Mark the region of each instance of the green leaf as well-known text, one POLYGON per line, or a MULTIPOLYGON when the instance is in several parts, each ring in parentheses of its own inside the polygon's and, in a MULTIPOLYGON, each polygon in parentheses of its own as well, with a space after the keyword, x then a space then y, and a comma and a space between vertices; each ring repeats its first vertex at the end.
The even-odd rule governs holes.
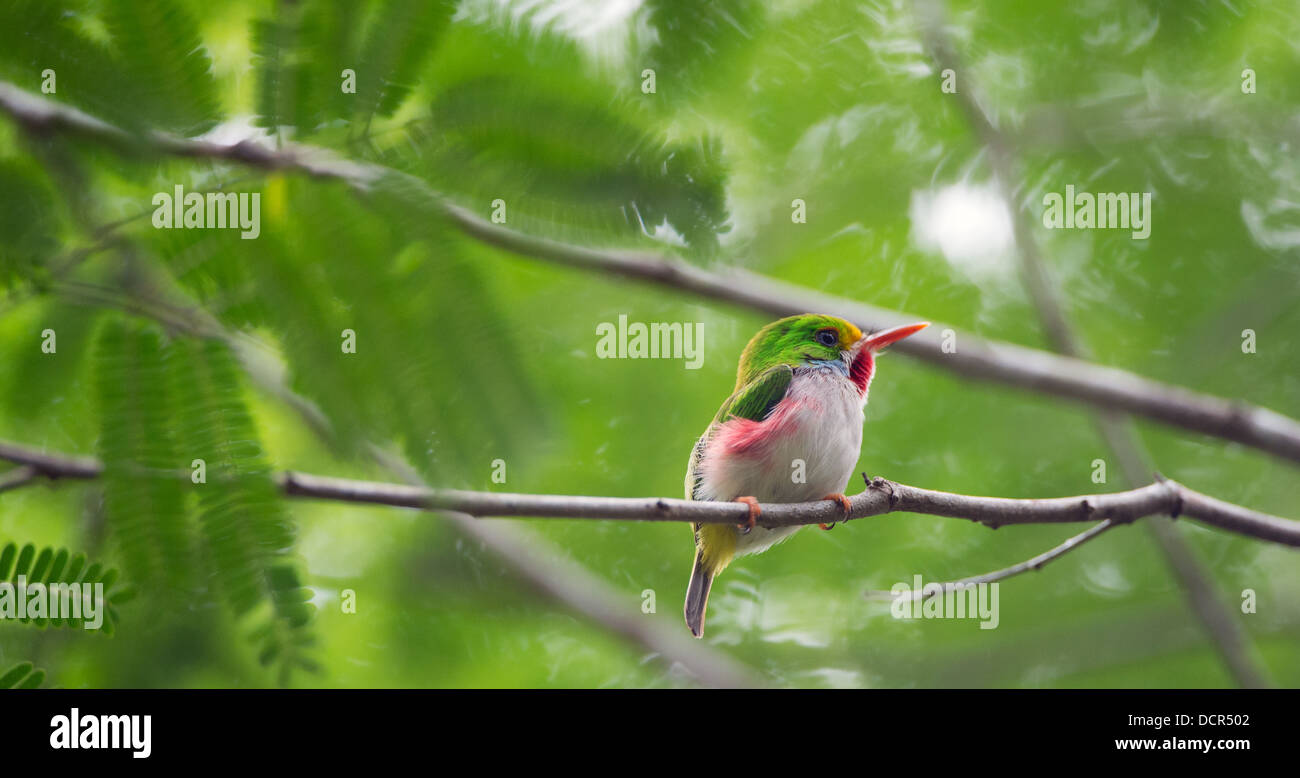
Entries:
POLYGON ((130 599, 132 593, 124 587, 114 587, 118 576, 116 569, 105 569, 96 564, 86 569, 84 554, 72 555, 67 549, 46 547, 39 550, 30 543, 20 547, 11 541, 0 548, 0 581, 6 581, 17 587, 19 576, 23 577, 25 585, 44 584, 47 588, 47 616, 40 618, 23 617, 16 622, 41 627, 68 627, 85 628, 86 614, 77 607, 82 617, 64 617, 52 618, 50 613, 57 595, 61 613, 69 613, 77 595, 84 596, 88 591, 93 595, 97 586, 101 587, 103 613, 98 631, 110 636, 114 633, 118 607, 130 599), (76 593, 71 587, 76 585, 76 593))
POLYGON ((365 120, 372 115, 389 116, 399 107, 416 82, 420 67, 433 50, 435 41, 448 25, 455 3, 448 0, 390 0, 381 6, 369 27, 359 61, 356 66, 358 114, 365 120))
POLYGON ((573 80, 572 73, 587 67, 572 46, 545 34, 527 38, 488 27, 460 26, 430 78, 440 85, 427 123, 416 125, 383 155, 384 162, 421 177, 468 208, 486 216, 504 207, 511 228, 581 242, 612 243, 611 238, 645 243, 664 226, 677 233, 697 256, 711 256, 718 250, 718 236, 729 228, 725 197, 726 170, 719 141, 707 136, 669 140, 625 89, 621 94, 595 81, 573 80))
POLYGON ((127 575, 131 580, 170 601, 183 602, 191 596, 195 588, 193 543, 186 513, 181 477, 191 462, 177 450, 164 341, 155 327, 113 316, 106 321, 97 342, 95 361, 101 420, 99 455, 104 464, 104 510, 107 526, 119 544, 127 575))
POLYGON ((708 3, 689 0, 647 0, 642 10, 647 16, 648 25, 658 33, 645 61, 656 74, 656 97, 673 102, 694 94, 704 86, 724 82, 722 75, 734 73, 728 66, 750 48, 746 46, 761 31, 764 5, 756 0, 712 0, 708 3))
POLYGON ((53 97, 113 120, 121 120, 132 115, 135 105, 127 97, 132 91, 128 78, 105 43, 87 36, 77 23, 86 19, 85 4, 60 0, 10 0, 0 4, 0 76, 30 91, 39 92, 44 84, 46 71, 53 71, 55 91, 53 97))
POLYGON ((169 0, 108 0, 105 10, 105 20, 112 37, 121 67, 126 73, 131 90, 119 96, 139 106, 138 114, 132 117, 133 123, 172 131, 186 136, 200 134, 216 124, 220 111, 211 61, 199 35, 197 23, 184 8, 169 0))
POLYGON ((31 673, 34 668, 33 664, 29 662, 21 662, 4 673, 0 678, 0 689, 9 689, 18 688, 18 684, 31 673))
POLYGON ((38 669, 30 662, 19 662, 0 676, 0 690, 19 689, 39 689, 46 677, 46 670, 38 669))
POLYGON ((280 656, 284 648, 300 645, 293 636, 310 623, 310 611, 303 612, 302 601, 310 596, 289 556, 294 544, 294 530, 258 440, 254 422, 244 404, 239 370, 227 347, 219 341, 179 340, 172 345, 169 360, 174 395, 180 400, 177 426, 187 461, 204 460, 207 482, 190 485, 197 498, 205 555, 216 578, 216 586, 237 615, 244 616, 260 604, 269 605, 271 627, 262 639, 264 655, 280 656))
POLYGON ((48 179, 39 166, 29 160, 17 159, 0 159, 0 289, 19 281, 36 281, 38 271, 57 250, 59 229, 56 211, 56 200, 48 179))
POLYGON ((293 126, 299 138, 308 135, 327 123, 351 118, 359 106, 356 94, 343 91, 343 71, 350 69, 355 74, 360 66, 361 3, 338 3, 317 0, 298 4, 276 4, 274 18, 253 20, 250 33, 258 88, 256 98, 259 127, 293 126))
POLYGON ((494 359, 481 360, 481 333, 499 325, 501 317, 488 272, 465 256, 463 242, 424 197, 428 187, 411 186, 410 177, 396 176, 376 183, 362 200, 346 190, 297 179, 273 179, 263 196, 263 234, 256 242, 208 234, 199 245, 160 244, 185 271, 179 280, 202 300, 220 305, 223 322, 232 329, 256 327, 273 339, 288 368, 290 386, 322 412, 342 453, 369 456, 368 443, 395 444, 424 472, 437 472, 444 482, 455 482, 485 462, 528 446, 542 426, 529 376, 520 368, 519 342, 507 337, 494 347, 494 359), (356 353, 343 352, 344 329, 356 334, 356 353), (222 262, 195 263, 190 255, 222 255, 222 262), (272 212, 293 213, 293 218, 274 222, 272 212))

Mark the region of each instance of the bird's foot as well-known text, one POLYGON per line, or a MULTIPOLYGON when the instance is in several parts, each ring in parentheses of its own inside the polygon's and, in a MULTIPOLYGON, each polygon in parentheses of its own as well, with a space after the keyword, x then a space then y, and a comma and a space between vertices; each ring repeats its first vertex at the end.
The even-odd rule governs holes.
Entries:
POLYGON ((753 496, 741 496, 734 501, 747 505, 749 509, 749 513, 746 522, 737 526, 741 529, 742 534, 747 534, 755 527, 757 518, 760 516, 761 512, 758 501, 753 496))
MULTIPOLYGON (((837 502, 842 506, 844 513, 842 520, 847 520, 851 514, 852 506, 851 501, 842 492, 823 496, 822 500, 832 500, 837 502)), ((819 524, 819 528, 825 531, 833 528, 839 522, 833 522, 829 524, 819 524)))

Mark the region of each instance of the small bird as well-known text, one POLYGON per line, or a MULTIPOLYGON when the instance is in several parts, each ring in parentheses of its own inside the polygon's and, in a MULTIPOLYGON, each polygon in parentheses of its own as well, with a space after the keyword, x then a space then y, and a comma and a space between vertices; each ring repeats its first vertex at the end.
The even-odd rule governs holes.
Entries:
POLYGON ((684 482, 687 500, 743 502, 750 507, 746 525, 694 524, 696 554, 684 608, 686 624, 695 637, 701 638, 709 593, 714 577, 736 557, 761 552, 793 534, 801 527, 755 528, 760 502, 788 503, 827 499, 841 503, 847 516, 851 505, 843 493, 859 457, 865 406, 878 351, 928 326, 928 322, 905 325, 866 335, 850 322, 828 315, 803 314, 780 319, 762 328, 750 341, 740 357, 736 387, 693 448, 684 482))

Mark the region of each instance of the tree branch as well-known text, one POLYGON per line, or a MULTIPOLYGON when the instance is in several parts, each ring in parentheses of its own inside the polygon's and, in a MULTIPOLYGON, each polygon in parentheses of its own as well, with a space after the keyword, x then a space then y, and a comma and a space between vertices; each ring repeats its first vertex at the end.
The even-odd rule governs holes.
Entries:
MULTIPOLYGON (((128 153, 149 153, 232 162, 268 171, 288 171, 341 180, 365 191, 383 180, 400 181, 407 192, 443 213, 467 235, 513 253, 577 268, 652 283, 777 316, 815 311, 839 315, 872 331, 913 321, 919 317, 825 294, 737 269, 705 270, 663 253, 580 247, 516 232, 492 223, 465 208, 450 203, 421 180, 378 164, 350 161, 322 148, 290 145, 275 151, 247 141, 229 145, 184 139, 155 132, 139 138, 80 111, 0 82, 0 108, 33 133, 64 132, 98 140, 128 153)), ((1300 422, 1275 411, 1252 404, 1212 396, 1138 376, 1130 372, 963 333, 955 353, 942 349, 944 324, 940 323, 891 347, 897 351, 972 379, 996 382, 1106 408, 1121 410, 1170 425, 1249 446, 1300 463, 1300 422)))
POLYGON ((53 480, 64 478, 71 479, 95 479, 102 473, 102 466, 96 459, 57 454, 47 454, 31 448, 0 440, 0 460, 9 461, 33 469, 37 475, 53 480))
POLYGON ((41 476, 36 468, 29 465, 23 465, 0 475, 0 492, 16 489, 34 482, 41 476))
MULTIPOLYGON (((1186 517, 1228 532, 1300 548, 1300 522, 1218 500, 1166 479, 1124 492, 1041 499, 1020 499, 963 495, 914 487, 878 477, 871 480, 866 490, 849 499, 853 508, 846 520, 838 503, 831 501, 763 505, 756 525, 767 528, 828 523, 905 512, 970 520, 991 528, 1012 525, 1088 522, 1108 519, 1125 524, 1150 515, 1186 517)), ((383 505, 439 512, 450 511, 482 518, 509 517, 636 520, 728 524, 741 524, 749 514, 744 504, 728 502, 701 502, 667 498, 631 498, 505 493, 434 489, 418 486, 341 478, 287 471, 278 476, 280 488, 287 497, 383 505)), ((92 460, 48 454, 0 441, 0 459, 35 467, 47 478, 94 479, 102 473, 102 465, 92 460)))

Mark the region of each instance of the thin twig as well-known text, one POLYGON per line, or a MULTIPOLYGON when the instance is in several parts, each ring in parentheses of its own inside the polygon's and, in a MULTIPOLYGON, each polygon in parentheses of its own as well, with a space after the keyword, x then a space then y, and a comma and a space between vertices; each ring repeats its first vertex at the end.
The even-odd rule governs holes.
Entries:
MULTIPOLYGON (((670 255, 651 252, 585 248, 520 233, 492 223, 473 212, 451 203, 421 180, 381 165, 347 160, 326 149, 291 144, 275 151, 248 141, 227 145, 185 139, 154 132, 140 138, 79 111, 0 81, 0 108, 33 132, 61 131, 97 139, 127 153, 151 153, 231 162, 270 171, 288 171, 341 180, 366 191, 382 181, 398 182, 409 195, 444 213, 460 230, 482 241, 517 254, 592 271, 650 282, 777 316, 816 311, 839 315, 872 331, 913 321, 919 317, 825 294, 737 269, 704 270, 670 255)), ((988 340, 962 332, 955 351, 943 349, 945 329, 956 329, 941 323, 894 345, 894 350, 972 379, 992 381, 1110 409, 1121 410, 1170 425, 1252 447, 1300 463, 1300 421, 1257 405, 1215 397, 1138 376, 1134 373, 1008 343, 988 340)))
MULTIPOLYGON (((1119 525, 1117 522, 1107 519, 1072 537, 1055 547, 1018 564, 995 571, 953 581, 924 586, 921 591, 910 591, 908 596, 911 600, 920 599, 925 600, 941 592, 945 593, 966 586, 993 583, 1027 572, 1039 570, 1048 563, 1079 547, 1108 530, 1119 525)), ((870 600, 895 600, 898 596, 891 591, 869 590, 863 595, 870 600)))

